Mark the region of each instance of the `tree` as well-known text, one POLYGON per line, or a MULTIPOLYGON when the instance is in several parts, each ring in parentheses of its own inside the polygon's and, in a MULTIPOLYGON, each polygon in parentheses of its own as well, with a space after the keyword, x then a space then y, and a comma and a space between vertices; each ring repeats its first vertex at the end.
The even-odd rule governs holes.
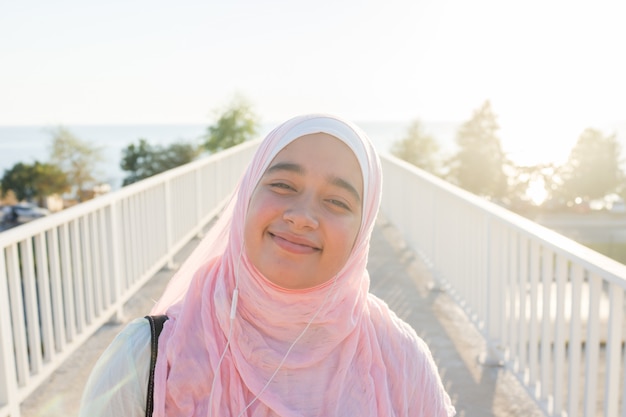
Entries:
POLYGON ((103 161, 102 148, 94 145, 75 136, 67 129, 63 127, 59 127, 52 131, 53 138, 52 138, 50 162, 55 165, 67 175, 68 180, 76 195, 79 201, 87 185, 94 185, 98 182, 95 177, 95 168, 99 163, 103 161))
POLYGON ((496 117, 491 108, 490 102, 486 101, 479 109, 475 111, 472 118, 459 127, 456 137, 456 141, 459 148, 456 154, 450 161, 450 180, 465 189, 478 195, 493 197, 503 197, 507 191, 507 181, 504 171, 506 159, 496 132, 499 128, 496 122, 496 117))
POLYGON ((391 150, 392 154, 414 165, 431 173, 438 175, 439 171, 439 166, 437 156, 440 149, 438 144, 434 138, 425 132, 421 123, 417 119, 411 123, 406 132, 405 137, 400 140, 393 143, 391 150))
POLYGON ((205 140, 204 146, 210 152, 216 152, 242 143, 251 138, 256 134, 258 125, 257 117, 253 112, 249 103, 241 97, 236 97, 221 113, 220 117, 215 124, 209 127, 205 140))
POLYGON ((10 169, 5 171, 1 181, 2 194, 3 198, 11 189, 18 201, 25 200, 30 201, 37 200, 40 205, 45 197, 55 194, 59 194, 65 192, 69 188, 67 177, 59 168, 53 165, 36 161, 32 164, 17 163, 10 169))
POLYGON ((150 144, 144 139, 140 139, 137 144, 130 144, 122 152, 122 159, 120 163, 120 167, 129 174, 123 181, 124 186, 133 183, 192 161, 200 154, 201 148, 191 143, 174 143, 166 147, 150 144))
POLYGON ((124 186, 138 181, 153 175, 158 172, 158 168, 155 165, 154 159, 155 153, 152 145, 148 143, 145 139, 141 138, 137 144, 131 144, 122 150, 122 159, 120 163, 120 168, 130 174, 123 179, 123 184, 124 186))
POLYGON ((561 175, 563 182, 561 189, 562 195, 569 201, 574 201, 578 198, 585 201, 602 198, 611 193, 619 193, 624 179, 624 174, 620 166, 621 149, 616 134, 606 136, 599 130, 588 128, 581 135, 571 151, 568 159, 562 169, 561 175))
POLYGON ((191 143, 187 142, 177 142, 171 144, 162 150, 162 166, 164 171, 170 169, 189 163, 196 159, 202 153, 202 148, 191 143))

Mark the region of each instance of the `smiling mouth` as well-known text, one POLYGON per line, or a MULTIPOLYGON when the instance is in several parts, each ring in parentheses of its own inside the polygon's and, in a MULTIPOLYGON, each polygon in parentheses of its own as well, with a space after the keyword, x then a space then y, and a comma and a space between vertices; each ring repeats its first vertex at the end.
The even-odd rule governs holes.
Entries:
POLYGON ((322 250, 310 243, 300 242, 294 241, 276 234, 268 232, 270 236, 277 245, 282 249, 288 252, 299 254, 306 254, 315 253, 322 250))

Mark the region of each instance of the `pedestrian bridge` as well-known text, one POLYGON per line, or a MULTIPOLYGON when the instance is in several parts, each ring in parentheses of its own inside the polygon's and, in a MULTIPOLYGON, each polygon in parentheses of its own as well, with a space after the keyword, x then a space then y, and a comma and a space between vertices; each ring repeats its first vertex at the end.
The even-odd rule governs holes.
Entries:
MULTIPOLYGON (((409 251, 429 268, 437 291, 445 291, 485 342, 480 357, 483 366, 500 366, 515 377, 546 416, 626 416, 624 363, 626 267, 541 226, 449 184, 391 156, 383 155, 384 187, 381 217, 398 229, 409 251)), ((222 207, 250 159, 258 142, 250 142, 145 180, 54 215, 0 233, 0 417, 20 417, 22 403, 60 367, 62 363, 102 326, 122 313, 122 306, 151 278, 165 266, 173 267, 175 254, 206 227, 222 207)))

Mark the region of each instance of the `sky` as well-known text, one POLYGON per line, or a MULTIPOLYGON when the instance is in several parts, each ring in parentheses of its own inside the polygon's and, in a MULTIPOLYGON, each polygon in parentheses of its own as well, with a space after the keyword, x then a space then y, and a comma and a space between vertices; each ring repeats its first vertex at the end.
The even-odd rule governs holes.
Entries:
POLYGON ((567 154, 584 128, 593 127, 612 133, 616 126, 626 126, 626 3, 620 0, 537 0, 517 1, 495 0, 314 0, 233 0, 129 1, 30 0, 0 3, 0 125, 168 124, 211 123, 236 94, 246 97, 263 122, 279 122, 303 112, 331 112, 355 121, 465 121, 488 99, 497 117, 503 139, 519 151, 567 154))

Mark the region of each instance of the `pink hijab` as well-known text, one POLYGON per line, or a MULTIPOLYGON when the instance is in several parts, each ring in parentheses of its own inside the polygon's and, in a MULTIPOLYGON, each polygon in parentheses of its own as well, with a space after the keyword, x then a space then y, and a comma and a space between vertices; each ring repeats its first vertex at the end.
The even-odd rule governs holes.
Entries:
POLYGON ((369 139, 355 126, 336 117, 325 115, 307 115, 292 119, 273 130, 261 144, 235 192, 235 196, 211 231, 178 272, 155 307, 153 313, 166 312, 169 317, 160 338, 159 353, 155 375, 154 416, 255 416, 453 416, 454 410, 443 388, 429 351, 411 328, 395 316, 382 301, 368 293, 370 280, 366 269, 370 240, 381 197, 382 177, 380 162, 369 139), (346 143, 356 155, 362 171, 364 186, 362 221, 352 253, 342 270, 327 283, 304 290, 289 290, 275 286, 259 273, 243 251, 243 226, 251 196, 259 180, 277 153, 296 138, 312 133, 327 133, 346 143))

